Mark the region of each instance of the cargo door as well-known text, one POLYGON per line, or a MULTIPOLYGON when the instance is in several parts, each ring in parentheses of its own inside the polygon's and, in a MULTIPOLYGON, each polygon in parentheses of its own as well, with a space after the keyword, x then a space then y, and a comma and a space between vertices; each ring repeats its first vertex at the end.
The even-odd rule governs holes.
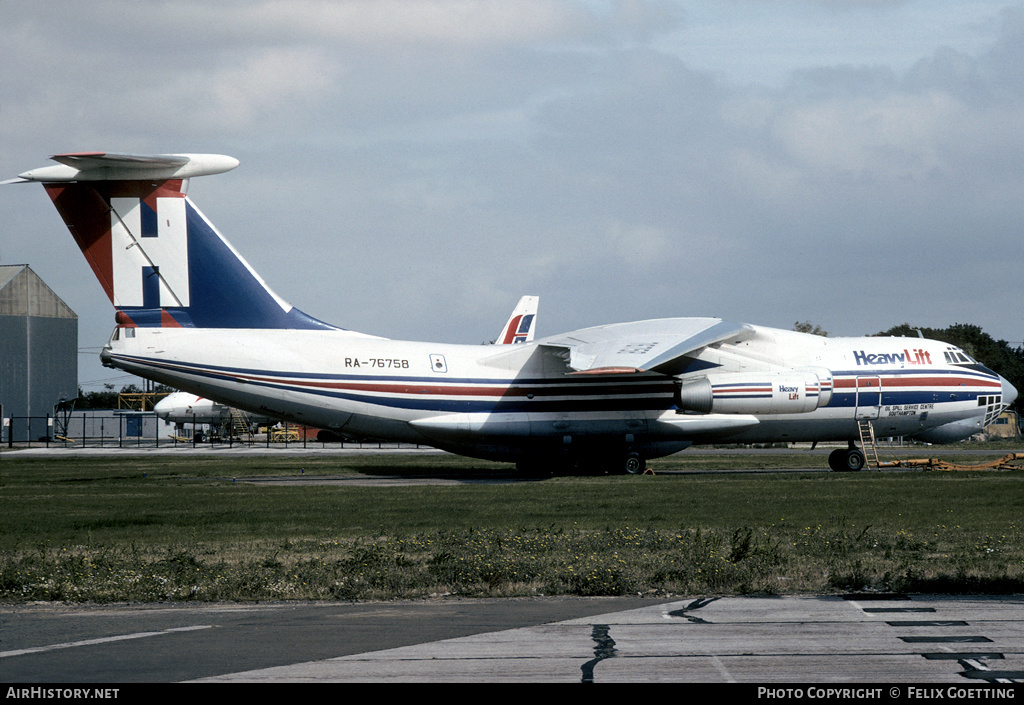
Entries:
POLYGON ((856 407, 855 418, 860 419, 874 419, 879 418, 881 402, 881 379, 877 376, 863 376, 856 378, 856 407))

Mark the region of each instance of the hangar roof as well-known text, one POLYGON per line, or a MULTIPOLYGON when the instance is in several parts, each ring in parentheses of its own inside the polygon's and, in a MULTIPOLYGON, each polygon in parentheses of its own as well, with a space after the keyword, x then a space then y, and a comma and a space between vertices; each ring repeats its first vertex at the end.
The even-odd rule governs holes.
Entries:
POLYGON ((0 265, 0 316, 29 316, 53 318, 77 319, 77 316, 28 265, 0 265))

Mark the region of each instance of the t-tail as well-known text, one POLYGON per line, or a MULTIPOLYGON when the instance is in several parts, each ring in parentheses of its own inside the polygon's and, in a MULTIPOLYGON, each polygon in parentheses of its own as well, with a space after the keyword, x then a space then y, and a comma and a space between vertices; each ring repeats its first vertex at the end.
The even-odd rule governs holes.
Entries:
POLYGON ((496 344, 510 344, 530 342, 534 338, 536 317, 539 304, 539 296, 523 296, 519 302, 496 340, 496 344))
POLYGON ((59 165, 27 171, 14 181, 42 183, 116 309, 118 325, 135 327, 264 328, 333 329, 293 307, 275 294, 185 194, 190 177, 226 172, 239 165, 233 157, 206 154, 140 155, 88 152, 53 155, 59 165))

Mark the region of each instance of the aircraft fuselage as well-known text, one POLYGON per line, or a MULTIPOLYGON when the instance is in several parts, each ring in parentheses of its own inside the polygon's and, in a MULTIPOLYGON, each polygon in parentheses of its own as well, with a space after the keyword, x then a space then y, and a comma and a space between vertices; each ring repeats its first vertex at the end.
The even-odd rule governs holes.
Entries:
POLYGON ((943 342, 908 338, 829 338, 752 325, 753 334, 741 342, 708 346, 693 356, 676 378, 649 372, 575 374, 562 357, 536 342, 512 346, 442 344, 392 340, 339 330, 263 330, 164 328, 118 328, 102 356, 108 365, 259 414, 337 431, 347 436, 433 445, 471 456, 513 461, 534 457, 637 451, 648 459, 675 452, 694 443, 857 440, 857 419, 871 419, 879 436, 915 436, 943 440, 944 427, 960 438, 982 430, 991 411, 1001 409, 1005 381, 943 342), (678 392, 692 381, 709 379, 742 383, 705 394, 705 408, 687 409, 678 392), (821 384, 793 382, 793 370, 803 371, 821 384))

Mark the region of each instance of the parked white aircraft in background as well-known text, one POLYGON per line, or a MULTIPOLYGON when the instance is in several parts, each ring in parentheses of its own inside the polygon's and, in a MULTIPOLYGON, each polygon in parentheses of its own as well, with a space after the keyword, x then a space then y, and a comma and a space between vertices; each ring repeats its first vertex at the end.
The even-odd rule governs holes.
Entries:
POLYGON ((175 392, 166 396, 154 405, 154 412, 156 416, 176 426, 179 430, 190 424, 197 433, 202 426, 208 426, 212 436, 225 436, 238 429, 234 428, 238 423, 244 425, 247 432, 255 423, 265 423, 270 420, 265 417, 257 417, 250 414, 239 412, 228 406, 187 392, 175 392))
MULTIPOLYGON (((830 338, 709 318, 677 318, 610 324, 531 341, 532 322, 521 345, 459 345, 391 340, 337 328, 296 310, 271 290, 184 194, 188 178, 234 169, 238 160, 220 155, 124 155, 94 152, 56 155, 59 165, 26 172, 16 180, 42 182, 117 310, 117 327, 101 355, 104 364, 250 412, 353 436, 430 445, 464 455, 515 462, 525 469, 583 466, 641 473, 647 460, 707 442, 843 441, 849 444, 830 457, 832 469, 859 469, 866 460, 856 445, 859 421, 870 421, 879 435, 948 442, 974 435, 1016 398, 1017 391, 1004 379, 944 342, 898 338, 830 338)), ((512 325, 499 342, 514 342, 519 328, 512 325)))
POLYGON ((156 416, 170 423, 178 424, 193 423, 199 424, 231 422, 231 407, 185 392, 175 392, 162 398, 154 407, 154 412, 156 416))

